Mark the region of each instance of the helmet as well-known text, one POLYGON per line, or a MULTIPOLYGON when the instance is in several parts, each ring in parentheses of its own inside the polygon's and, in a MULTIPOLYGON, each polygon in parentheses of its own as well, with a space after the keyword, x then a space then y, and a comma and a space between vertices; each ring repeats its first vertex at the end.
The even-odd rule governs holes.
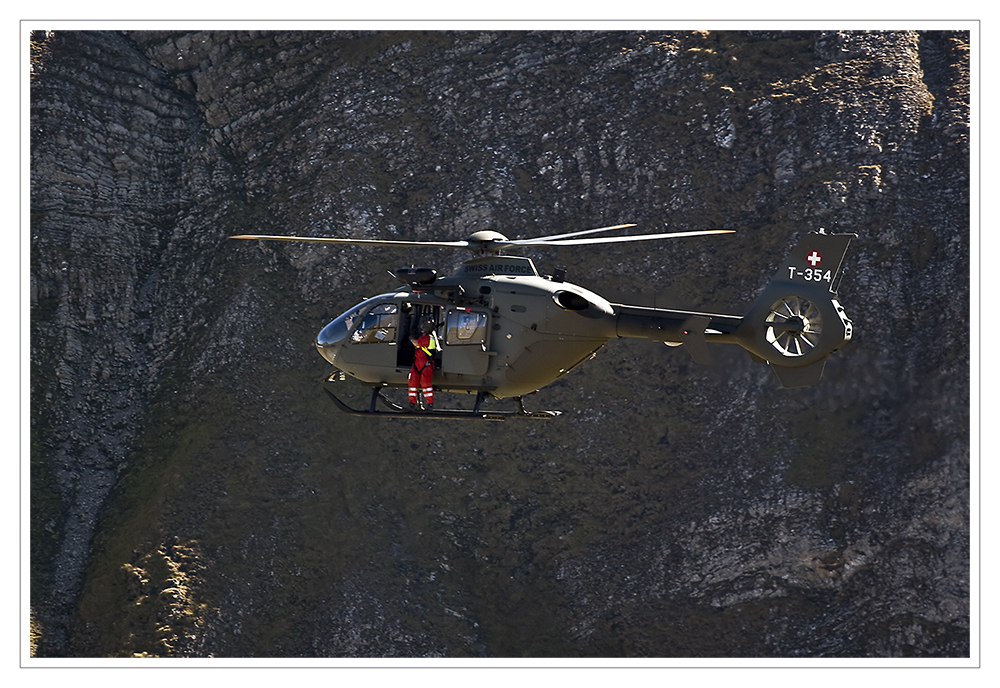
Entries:
POLYGON ((429 321, 425 321, 421 327, 422 332, 428 334, 432 332, 435 328, 434 322, 429 321))

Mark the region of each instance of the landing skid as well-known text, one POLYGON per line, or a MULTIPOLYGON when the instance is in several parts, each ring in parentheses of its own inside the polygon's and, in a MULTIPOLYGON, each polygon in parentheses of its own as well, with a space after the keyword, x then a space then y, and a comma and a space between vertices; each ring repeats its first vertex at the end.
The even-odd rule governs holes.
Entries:
POLYGON ((512 418, 525 418, 550 419, 561 415, 561 411, 542 411, 530 412, 525 410, 521 398, 516 398, 518 411, 483 411, 479 409, 482 399, 482 395, 477 396, 475 408, 471 410, 463 409, 438 409, 417 411, 402 407, 386 397, 380 388, 374 388, 369 408, 362 410, 351 407, 326 388, 324 389, 339 410, 349 414, 363 416, 396 417, 430 419, 478 420, 503 421, 512 418), (388 410, 379 410, 377 402, 381 402, 388 410))

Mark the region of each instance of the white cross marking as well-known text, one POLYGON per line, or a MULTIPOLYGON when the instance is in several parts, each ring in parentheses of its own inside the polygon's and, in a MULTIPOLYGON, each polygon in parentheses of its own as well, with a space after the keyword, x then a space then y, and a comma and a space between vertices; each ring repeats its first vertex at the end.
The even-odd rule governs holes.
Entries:
POLYGON ((807 260, 813 268, 821 263, 822 257, 815 249, 812 253, 807 256, 807 260))

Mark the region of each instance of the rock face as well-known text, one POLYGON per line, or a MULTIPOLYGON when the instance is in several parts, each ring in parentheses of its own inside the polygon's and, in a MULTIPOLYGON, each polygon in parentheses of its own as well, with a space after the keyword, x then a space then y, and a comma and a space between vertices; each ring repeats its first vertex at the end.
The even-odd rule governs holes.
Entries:
POLYGON ((38 656, 877 657, 969 655, 970 270, 969 35, 962 32, 59 32, 34 34, 31 104, 31 597, 34 650, 38 656), (522 237, 634 221, 643 232, 726 227, 738 234, 650 245, 529 253, 543 269, 566 266, 569 279, 601 293, 691 308, 742 313, 797 235, 816 228, 855 233, 839 297, 855 324, 854 340, 830 360, 820 386, 789 391, 738 351, 723 348, 712 367, 696 366, 682 351, 633 340, 616 341, 530 402, 567 411, 558 421, 478 425, 357 419, 336 412, 319 389, 328 369, 311 347, 316 331, 362 297, 393 288, 384 271, 409 263, 453 269, 465 256, 436 252, 226 242, 240 232, 451 240, 484 228, 522 237))

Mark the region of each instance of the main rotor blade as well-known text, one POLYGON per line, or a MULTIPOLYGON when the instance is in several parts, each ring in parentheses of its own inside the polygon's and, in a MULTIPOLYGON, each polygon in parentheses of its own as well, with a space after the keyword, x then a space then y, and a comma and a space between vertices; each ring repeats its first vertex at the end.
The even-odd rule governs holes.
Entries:
POLYGON ((232 239, 266 240, 300 242, 363 245, 429 247, 469 248, 469 243, 465 241, 411 241, 389 240, 354 239, 267 235, 237 235, 228 237, 232 239))
POLYGON ((580 231, 562 234, 545 236, 519 240, 515 240, 511 243, 516 243, 520 245, 526 245, 541 241, 545 241, 561 239, 589 234, 626 228, 636 226, 633 222, 629 224, 624 224, 580 231))
POLYGON ((697 231, 638 235, 619 237, 603 237, 574 239, 519 241, 496 242, 501 245, 555 246, 572 246, 611 243, 619 243, 674 238, 719 234, 734 233, 736 230, 701 230, 697 231))

